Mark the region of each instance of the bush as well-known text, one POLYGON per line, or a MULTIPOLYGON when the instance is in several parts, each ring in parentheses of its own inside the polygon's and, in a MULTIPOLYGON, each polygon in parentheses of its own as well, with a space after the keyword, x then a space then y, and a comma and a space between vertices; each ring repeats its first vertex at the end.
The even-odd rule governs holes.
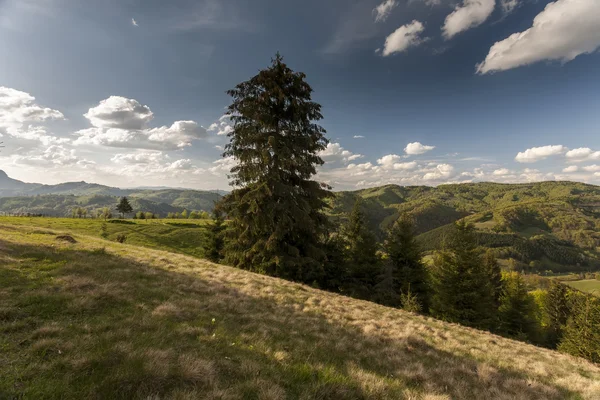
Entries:
POLYGON ((118 234, 116 237, 116 241, 119 243, 124 243, 126 241, 127 237, 125 234, 118 234))

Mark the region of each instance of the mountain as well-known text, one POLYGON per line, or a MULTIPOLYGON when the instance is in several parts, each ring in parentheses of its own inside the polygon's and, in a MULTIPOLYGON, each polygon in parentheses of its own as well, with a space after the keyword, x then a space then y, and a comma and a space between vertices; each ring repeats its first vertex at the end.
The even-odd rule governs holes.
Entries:
POLYGON ((416 186, 404 187, 392 185, 349 192, 337 192, 331 202, 331 216, 342 223, 347 218, 357 198, 362 198, 365 212, 372 227, 382 240, 387 229, 402 214, 407 213, 414 218, 419 239, 425 250, 431 251, 441 247, 445 238, 451 235, 454 222, 463 218, 475 225, 480 246, 491 249, 507 265, 520 270, 540 272, 550 270, 557 272, 563 271, 596 270, 600 268, 600 187, 581 183, 567 182, 545 182, 526 184, 500 184, 478 183, 443 185, 436 187, 416 186))
POLYGON ((326 292, 311 287, 208 262, 179 254, 34 226, 0 227, 0 301, 0 344, 0 398, 13 399, 336 399, 342 400, 425 399, 535 399, 539 400, 598 399, 600 395, 600 367, 582 359, 451 323, 326 292), (69 233, 76 243, 56 240, 69 233))

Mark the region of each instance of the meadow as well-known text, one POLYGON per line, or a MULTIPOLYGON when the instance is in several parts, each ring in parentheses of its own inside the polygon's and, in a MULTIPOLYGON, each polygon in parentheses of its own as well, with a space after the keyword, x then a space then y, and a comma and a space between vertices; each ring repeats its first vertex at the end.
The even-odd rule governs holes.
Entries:
POLYGON ((572 287, 581 291, 590 293, 600 297, 600 280, 594 279, 586 279, 584 280, 568 281, 564 281, 564 283, 572 287))
MULTIPOLYGON (((600 397, 600 368, 582 359, 472 329, 399 310, 322 291, 299 284, 215 264, 177 252, 152 249, 155 238, 142 247, 129 240, 123 244, 98 237, 96 221, 86 221, 90 234, 66 220, 47 220, 48 227, 28 226, 26 220, 0 219, 0 398, 89 399, 111 398, 134 399, 442 399, 468 398, 521 399, 596 399, 600 397), (59 238, 70 234, 75 243, 59 238)), ((168 229, 152 222, 138 222, 128 227, 139 234, 145 228, 168 229)))

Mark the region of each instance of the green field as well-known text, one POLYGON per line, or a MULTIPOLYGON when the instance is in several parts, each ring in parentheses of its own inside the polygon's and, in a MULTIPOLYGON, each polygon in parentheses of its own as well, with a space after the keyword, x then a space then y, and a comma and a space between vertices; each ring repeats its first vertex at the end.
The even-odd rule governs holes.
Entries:
POLYGON ((593 294, 600 297, 600 280, 594 279, 585 279, 587 280, 569 281, 563 281, 563 283, 567 284, 572 287, 579 290, 593 294))
POLYGON ((102 225, 105 225, 107 234, 106 240, 114 241, 119 234, 126 234, 126 243, 150 248, 175 252, 197 257, 204 257, 202 245, 205 235, 205 226, 210 220, 172 219, 142 220, 114 220, 104 221, 100 219, 21 217, 0 217, 0 225, 8 225, 37 227, 50 234, 56 233, 75 234, 81 234, 101 238, 102 225))
MULTIPOLYGON (((413 399, 434 400, 457 399, 600 399, 600 368, 582 359, 457 325, 322 291, 306 286, 215 264, 189 256, 101 239, 85 232, 98 228, 97 221, 48 220, 42 229, 37 218, 33 227, 22 220, 0 222, 0 399, 223 399, 239 400, 318 399, 413 399), (77 243, 67 243, 56 236, 60 231, 70 232, 77 243)), ((143 237, 152 229, 166 229, 170 226, 142 222, 127 226, 143 237)), ((147 245, 157 243, 158 238, 147 238, 147 245)))

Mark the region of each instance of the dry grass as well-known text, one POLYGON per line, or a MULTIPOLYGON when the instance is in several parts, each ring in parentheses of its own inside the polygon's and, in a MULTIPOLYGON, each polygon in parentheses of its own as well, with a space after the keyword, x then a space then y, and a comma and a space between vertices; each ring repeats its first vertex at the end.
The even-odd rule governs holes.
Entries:
POLYGON ((321 291, 293 283, 216 265, 183 255, 108 242, 75 234, 76 244, 55 242, 54 236, 25 227, 0 227, 0 398, 49 398, 200 399, 545 399, 600 399, 600 368, 586 361, 479 331, 321 291))

